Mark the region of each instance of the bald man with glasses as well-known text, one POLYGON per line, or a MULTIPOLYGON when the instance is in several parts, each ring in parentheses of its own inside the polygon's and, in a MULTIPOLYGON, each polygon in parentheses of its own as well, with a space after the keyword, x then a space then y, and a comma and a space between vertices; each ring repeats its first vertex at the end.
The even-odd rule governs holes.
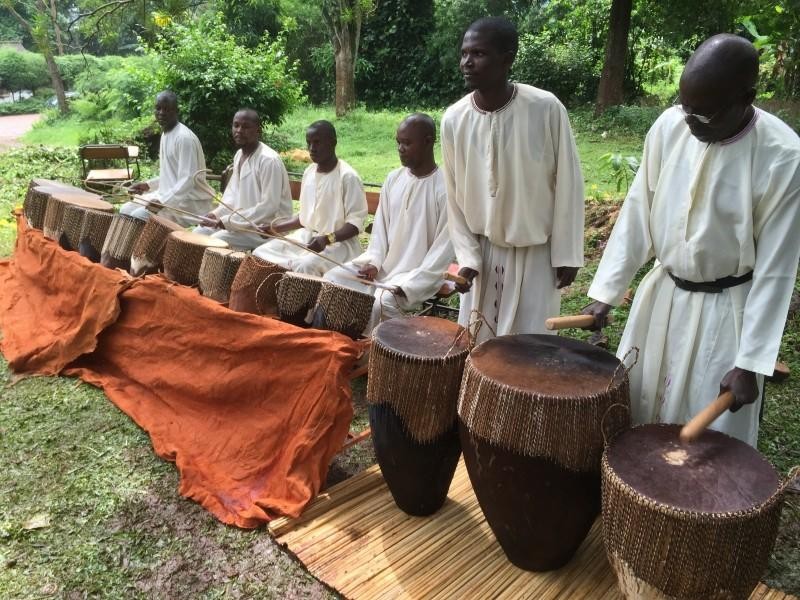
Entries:
POLYGON ((641 357, 630 374, 633 422, 685 422, 725 390, 734 393, 734 405, 711 426, 755 446, 757 440, 759 407, 764 376, 773 372, 800 258, 800 140, 795 132, 778 118, 753 106, 759 61, 757 52, 749 40, 723 33, 706 40, 690 58, 681 77, 679 103, 662 114, 647 134, 642 161, 606 248, 588 295, 594 300, 583 312, 595 316, 595 329, 603 326, 610 308, 619 304, 636 272, 652 258, 655 265, 640 283, 619 347, 620 358, 632 347, 640 348, 641 357))

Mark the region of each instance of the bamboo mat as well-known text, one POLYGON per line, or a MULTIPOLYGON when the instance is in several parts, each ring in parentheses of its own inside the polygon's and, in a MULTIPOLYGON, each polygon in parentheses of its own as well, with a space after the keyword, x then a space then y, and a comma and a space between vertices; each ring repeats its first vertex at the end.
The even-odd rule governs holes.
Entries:
MULTIPOLYGON (((396 508, 377 465, 331 488, 316 499, 298 519, 275 519, 268 527, 276 539, 298 557, 312 574, 349 599, 483 599, 506 598, 618 600, 622 599, 604 553, 598 519, 577 554, 567 566, 555 572, 531 573, 518 569, 508 562, 485 521, 472 490, 463 460, 459 464, 444 507, 434 516, 425 518, 411 517, 396 508)), ((749 600, 799 600, 761 584, 749 600)))

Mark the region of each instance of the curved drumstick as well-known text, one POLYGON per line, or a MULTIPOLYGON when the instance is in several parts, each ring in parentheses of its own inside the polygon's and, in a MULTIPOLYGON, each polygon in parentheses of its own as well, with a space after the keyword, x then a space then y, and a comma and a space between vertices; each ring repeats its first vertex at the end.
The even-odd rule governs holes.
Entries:
POLYGON ((731 406, 734 400, 734 394, 730 391, 726 391, 720 395, 682 427, 679 436, 682 442, 687 443, 696 439, 699 435, 731 406))
MULTIPOLYGON (((572 315, 568 316, 554 317, 546 319, 545 326, 547 330, 559 330, 569 328, 583 328, 592 326, 595 322, 594 316, 590 315, 572 315)), ((606 323, 610 323, 614 321, 610 315, 606 317, 606 323)))

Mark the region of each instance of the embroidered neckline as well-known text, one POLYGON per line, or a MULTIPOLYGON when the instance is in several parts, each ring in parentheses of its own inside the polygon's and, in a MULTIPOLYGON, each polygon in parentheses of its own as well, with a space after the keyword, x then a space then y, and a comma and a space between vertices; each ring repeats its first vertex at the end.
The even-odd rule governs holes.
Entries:
POLYGON ((759 116, 759 109, 753 106, 753 115, 751 119, 745 127, 740 132, 733 136, 727 139, 721 141, 718 143, 722 146, 732 144, 741 139, 745 136, 754 128, 759 116))
POLYGON ((488 111, 483 109, 478 106, 475 100, 475 92, 470 93, 470 99, 473 109, 482 114, 496 114, 501 112, 507 108, 513 102, 516 97, 518 92, 518 88, 516 83, 512 82, 513 90, 510 98, 504 105, 493 111, 488 111))

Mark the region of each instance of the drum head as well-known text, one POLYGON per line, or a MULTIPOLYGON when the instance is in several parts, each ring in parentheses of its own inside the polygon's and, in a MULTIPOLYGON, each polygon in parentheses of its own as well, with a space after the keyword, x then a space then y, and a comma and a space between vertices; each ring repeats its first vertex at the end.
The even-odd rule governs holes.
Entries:
POLYGON ((224 248, 229 248, 228 243, 223 240, 204 235, 182 230, 171 232, 170 236, 175 238, 180 241, 190 244, 200 246, 224 248))
POLYGON ((606 451, 609 468, 638 493, 664 505, 685 510, 708 513, 736 512, 750 509, 765 502, 777 492, 780 482, 778 475, 770 463, 756 450, 744 442, 713 430, 707 430, 696 440, 690 443, 681 443, 679 439, 680 425, 665 425, 651 424, 636 427, 618 436, 606 451))
POLYGON ((109 203, 105 201, 98 195, 85 192, 59 191, 50 193, 51 197, 59 201, 88 209, 92 209, 107 212, 113 211, 113 206, 109 203))
POLYGON ((614 355, 593 345, 566 337, 551 335, 522 334, 497 337, 482 343, 472 351, 470 358, 473 367, 485 377, 498 383, 541 395, 571 398, 589 396, 605 392, 620 362, 614 355))
POLYGON ((147 222, 154 221, 162 226, 166 229, 174 231, 178 231, 183 230, 182 226, 162 216, 158 215, 151 215, 147 222))
POLYGON ((448 354, 456 354, 468 348, 468 337, 462 328, 458 324, 448 320, 435 317, 422 316, 391 318, 378 325, 373 332, 373 337, 380 345, 393 351, 411 356, 426 357, 442 357, 448 354))

